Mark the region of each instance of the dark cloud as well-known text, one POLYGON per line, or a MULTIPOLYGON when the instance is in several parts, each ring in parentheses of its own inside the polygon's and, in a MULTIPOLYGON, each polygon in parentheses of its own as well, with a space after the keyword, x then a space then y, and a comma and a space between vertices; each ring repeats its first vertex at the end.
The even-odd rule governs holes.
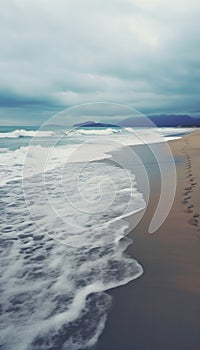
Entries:
POLYGON ((3 107, 30 107, 34 106, 42 109, 43 108, 45 109, 49 107, 50 108, 56 105, 56 100, 53 99, 49 96, 42 96, 32 95, 20 94, 8 89, 3 89, 1 90, 0 91, 0 106, 3 107))
POLYGON ((5 116, 7 107, 9 117, 12 106, 13 113, 19 118, 15 108, 20 108, 24 115, 30 115, 34 112, 43 119, 49 115, 49 111, 64 109, 67 106, 96 101, 113 102, 129 105, 145 113, 164 112, 199 112, 200 50, 199 23, 200 6, 198 0, 179 0, 175 2, 171 0, 87 0, 83 1, 61 0, 29 0, 1 0, 1 8, 0 19, 1 26, 0 37, 1 53, 0 64, 1 75, 0 84, 0 105, 5 116))

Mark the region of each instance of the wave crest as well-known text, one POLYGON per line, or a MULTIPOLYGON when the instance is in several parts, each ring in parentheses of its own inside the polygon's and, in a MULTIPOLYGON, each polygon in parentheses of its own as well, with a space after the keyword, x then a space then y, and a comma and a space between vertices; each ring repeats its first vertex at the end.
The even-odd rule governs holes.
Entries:
POLYGON ((30 130, 30 131, 22 129, 17 129, 11 132, 6 132, 0 133, 0 138, 11 138, 28 137, 46 137, 54 135, 54 132, 52 131, 38 131, 30 130))
POLYGON ((116 133, 120 133, 122 131, 119 129, 110 128, 104 129, 95 129, 89 128, 91 129, 76 129, 68 131, 65 131, 65 134, 69 136, 86 135, 111 135, 116 133))

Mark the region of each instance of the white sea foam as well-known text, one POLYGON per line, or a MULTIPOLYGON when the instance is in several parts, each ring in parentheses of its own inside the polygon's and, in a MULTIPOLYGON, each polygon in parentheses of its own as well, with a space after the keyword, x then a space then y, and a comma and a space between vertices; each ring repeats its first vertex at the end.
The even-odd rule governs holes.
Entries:
MULTIPOLYGON (((43 229, 52 230, 55 223, 48 206, 42 201, 41 188, 39 178, 35 177, 38 188, 34 187, 34 192, 30 198, 29 207, 32 206, 39 217, 37 222, 33 220, 27 211, 20 182, 10 183, 0 189, 2 201, 1 206, 1 263, 0 267, 1 305, 2 312, 0 317, 1 331, 0 344, 3 349, 10 350, 16 348, 22 350, 61 348, 68 350, 81 350, 95 344, 105 325, 107 312, 111 304, 111 297, 103 292, 108 289, 128 283, 142 274, 142 267, 133 259, 126 256, 124 252, 131 241, 127 238, 120 241, 112 241, 106 245, 102 245, 103 235, 109 235, 109 215, 113 218, 126 202, 121 203, 113 202, 111 211, 105 209, 108 215, 107 229, 103 232, 97 224, 97 220, 104 222, 102 214, 93 219, 90 213, 85 213, 84 219, 78 216, 76 218, 76 224, 80 219, 79 226, 85 225, 85 232, 82 228, 84 247, 79 248, 59 243, 45 234, 43 229), (89 235, 86 228, 86 222, 94 226, 89 235), (87 248, 91 243, 91 235, 96 239, 92 239, 93 247, 87 248), (35 223, 39 223, 40 227, 35 223)), ((47 186, 48 194, 55 198, 54 205, 63 207, 63 197, 56 190, 58 178, 55 173, 47 179, 47 186)), ((57 220, 55 227, 69 237, 76 235, 76 227, 72 225, 68 226, 65 222, 57 220)), ((115 223, 115 231, 120 230, 123 238, 128 224, 120 220, 115 223)), ((135 197, 137 197, 137 192, 135 188, 135 197)), ((82 184, 86 181, 82 178, 82 184)))
POLYGON ((43 232, 47 232, 51 237, 58 240, 63 243, 78 247, 89 246, 99 246, 118 241, 123 235, 128 226, 121 218, 137 211, 145 208, 145 202, 141 193, 137 191, 135 176, 130 172, 118 166, 111 164, 96 162, 90 162, 87 164, 76 163, 72 164, 67 164, 62 168, 57 168, 43 175, 24 179, 24 190, 27 203, 30 211, 33 217, 43 232))
MULTIPOLYGON (((113 134, 113 129, 98 130, 82 130, 86 132, 83 136, 74 134, 74 138, 82 136, 81 143, 76 144, 68 143, 62 146, 55 146, 53 141, 43 147, 35 142, 29 145, 31 146, 21 147, 16 150, 8 150, 4 148, 0 155, 0 184, 4 184, 12 180, 17 179, 50 170, 67 163, 86 162, 110 158, 112 151, 128 146, 164 142, 165 140, 160 131, 156 129, 146 129, 136 130, 132 128, 127 128, 113 134), (112 134, 108 135, 104 134, 108 130, 112 130, 112 134), (104 132, 102 134, 95 134, 96 131, 104 132), (86 135, 88 131, 92 134, 86 135)), ((179 136, 172 136, 173 130, 168 128, 165 132, 168 139, 173 139, 179 136)), ((37 135, 42 135, 43 131, 39 131, 37 135)), ((36 136, 33 140, 40 140, 36 136)), ((46 130, 44 133, 48 133, 46 130)))
POLYGON ((114 128, 101 128, 97 129, 93 128, 90 128, 86 129, 74 129, 65 131, 65 134, 69 136, 86 135, 112 135, 117 133, 121 133, 123 131, 119 128, 120 129, 114 128))
POLYGON ((21 179, 24 177, 31 176, 35 174, 42 173, 63 165, 67 163, 85 162, 104 159, 106 158, 108 159, 112 156, 103 152, 106 152, 113 149, 113 147, 99 144, 96 145, 86 144, 84 145, 70 145, 55 147, 45 147, 38 145, 32 145, 25 147, 21 147, 15 150, 1 149, 0 156, 0 185, 3 185, 9 182, 9 181, 21 179))
POLYGON ((0 133, 0 138, 11 138, 28 137, 48 137, 54 135, 54 132, 52 131, 30 131, 22 129, 20 130, 18 129, 11 132, 6 132, 0 133))

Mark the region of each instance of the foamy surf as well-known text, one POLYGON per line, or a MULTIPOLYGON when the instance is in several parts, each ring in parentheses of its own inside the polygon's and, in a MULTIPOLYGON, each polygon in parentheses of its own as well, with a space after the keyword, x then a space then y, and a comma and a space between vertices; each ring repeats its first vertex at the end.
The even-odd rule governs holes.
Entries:
MULTIPOLYGON (((4 132, 0 133, 2 141, 5 140, 0 149, 0 185, 3 185, 10 181, 21 179, 24 177, 50 170, 67 163, 90 162, 88 161, 107 159, 111 158, 111 152, 127 146, 140 145, 146 143, 158 143, 178 138, 182 135, 183 129, 179 129, 165 128, 164 131, 160 129, 146 129, 136 130, 132 128, 116 129, 110 128, 100 130, 94 129, 89 130, 81 129, 64 130, 48 131, 29 131, 23 130, 24 135, 28 136, 27 141, 30 137, 34 138, 32 142, 29 146, 29 142, 23 146, 17 143, 21 138, 13 135, 19 135, 19 129, 8 133, 4 132), (9 149, 7 140, 11 134, 16 141, 16 149, 9 149), (28 156, 28 165, 24 170, 24 163, 28 156), (61 138, 61 144, 58 142, 61 138)), ((189 129, 184 129, 184 132, 187 133, 189 129)))
MULTIPOLYGON (((2 205, 4 209, 1 216, 2 223, 1 248, 1 292, 2 314, 0 319, 1 325, 1 345, 3 349, 11 349, 15 348, 23 350, 61 348, 68 350, 87 348, 95 344, 105 325, 108 310, 111 305, 111 298, 104 291, 127 283, 142 274, 142 267, 133 259, 128 257, 124 253, 131 240, 125 239, 105 245, 101 245, 102 234, 101 230, 92 232, 96 237, 96 247, 93 240, 93 248, 84 246, 78 248, 63 244, 52 239, 39 228, 28 212, 24 200, 20 181, 13 184, 8 184, 1 188, 2 205)), ((37 206, 41 199, 39 195, 39 188, 32 205, 37 206)), ((51 213, 46 212, 45 222, 52 223, 51 213)), ((126 223, 121 230, 124 237, 127 224, 126 223)), ((73 225, 71 227, 71 236, 73 236, 73 225)), ((85 240, 89 239, 86 234, 85 240)))
POLYGON ((30 131, 22 129, 18 129, 11 132, 1 132, 0 134, 0 138, 12 138, 29 137, 48 137, 53 135, 55 134, 51 131, 30 131))
MULTIPOLYGON (((142 275, 143 270, 138 262, 124 254, 131 241, 126 236, 130 228, 128 223, 123 219, 128 215, 144 210, 146 204, 142 194, 138 190, 135 175, 120 164, 115 164, 112 160, 112 152, 126 146, 147 143, 156 143, 165 141, 156 130, 141 130, 136 133, 134 129, 117 129, 117 133, 110 128, 105 130, 75 131, 65 130, 47 131, 43 134, 30 131, 14 130, 10 138, 5 135, 1 139, 1 161, 0 172, 2 181, 0 189, 1 201, 0 205, 1 215, 1 263, 0 267, 1 309, 0 324, 1 331, 0 344, 3 349, 38 350, 56 349, 79 350, 90 348, 96 343, 105 326, 108 311, 112 301, 106 290, 125 284, 142 275), (35 135, 39 136, 29 145, 24 141, 35 135), (24 134, 28 137, 16 136, 24 134)), ((167 137, 173 137, 173 130, 168 130, 167 137)))
POLYGON ((80 247, 93 247, 109 244, 120 239, 127 228, 127 223, 121 219, 137 211, 145 208, 145 202, 141 193, 137 190, 135 176, 121 167, 109 163, 99 162, 90 162, 84 165, 80 163, 67 164, 62 168, 57 168, 48 172, 44 175, 30 177, 24 179, 24 186, 25 198, 31 214, 37 223, 42 232, 46 232, 53 238, 65 244, 80 247))
POLYGON ((86 135, 88 136, 93 135, 112 135, 117 133, 121 133, 122 131, 121 129, 111 128, 95 128, 97 129, 92 128, 78 129, 74 128, 74 129, 68 131, 67 129, 65 132, 65 134, 69 136, 86 135))

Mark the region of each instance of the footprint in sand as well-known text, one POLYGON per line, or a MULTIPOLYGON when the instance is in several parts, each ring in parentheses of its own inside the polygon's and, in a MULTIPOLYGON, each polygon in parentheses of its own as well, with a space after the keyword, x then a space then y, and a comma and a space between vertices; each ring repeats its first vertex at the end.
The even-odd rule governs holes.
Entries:
POLYGON ((184 190, 188 191, 192 190, 192 187, 191 186, 189 187, 184 188, 184 190))
POLYGON ((192 214, 193 212, 193 210, 191 209, 186 209, 185 212, 186 213, 192 214))
POLYGON ((194 226, 199 226, 199 220, 195 219, 196 218, 191 218, 189 221, 190 224, 194 226))
POLYGON ((193 213, 193 211, 194 205, 189 205, 185 211, 187 213, 193 213))

